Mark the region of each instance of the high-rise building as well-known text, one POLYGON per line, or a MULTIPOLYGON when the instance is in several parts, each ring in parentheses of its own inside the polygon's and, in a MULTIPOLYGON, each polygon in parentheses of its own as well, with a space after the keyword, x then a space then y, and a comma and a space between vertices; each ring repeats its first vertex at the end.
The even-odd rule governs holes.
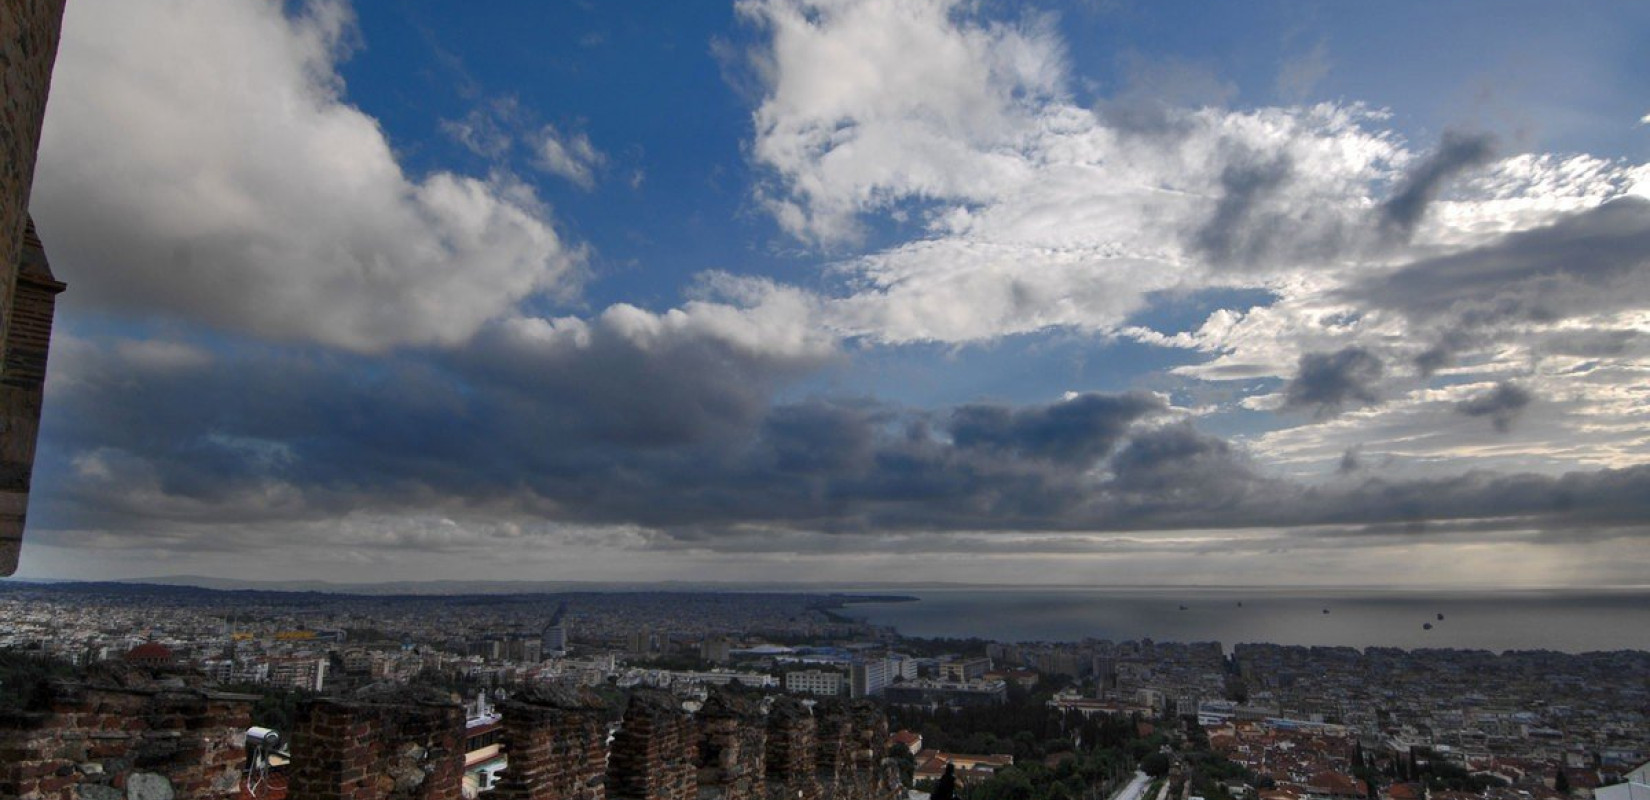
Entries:
POLYGON ((549 622, 543 630, 541 638, 541 656, 558 656, 565 655, 567 651, 567 629, 565 623, 565 615, 566 607, 564 603, 559 606, 549 622))
POLYGON ((852 664, 850 673, 851 689, 851 696, 856 698, 879 697, 891 682, 891 673, 889 660, 881 655, 862 659, 852 664))
POLYGON ((715 664, 725 664, 731 660, 731 652, 732 642, 725 636, 707 637, 701 644, 701 657, 705 660, 715 664))
POLYGON ((631 632, 627 637, 627 652, 638 655, 646 655, 654 652, 653 637, 652 632, 645 627, 631 632))

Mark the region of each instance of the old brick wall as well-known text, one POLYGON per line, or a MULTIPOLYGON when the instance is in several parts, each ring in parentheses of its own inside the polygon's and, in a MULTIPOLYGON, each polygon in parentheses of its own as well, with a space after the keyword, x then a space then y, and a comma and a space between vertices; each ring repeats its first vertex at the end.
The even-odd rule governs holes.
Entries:
POLYGON ((321 698, 308 700, 299 707, 299 720, 292 736, 289 796, 297 800, 457 800, 461 795, 465 714, 462 706, 443 697, 410 691, 390 691, 345 699, 321 698))
POLYGON ((605 800, 608 728, 603 703, 583 687, 534 687, 519 693, 502 705, 508 763, 496 789, 482 795, 489 800, 605 800))
POLYGON ((783 696, 775 698, 767 718, 766 784, 767 796, 770 800, 820 800, 822 792, 815 773, 817 746, 817 724, 810 709, 794 697, 783 696))
POLYGON ((252 697, 171 686, 64 684, 58 689, 49 710, 0 714, 0 797, 28 800, 126 800, 130 793, 204 799, 236 797, 244 759, 244 734, 249 723, 252 697))
POLYGON ((863 701, 843 702, 822 702, 815 710, 818 729, 817 773, 823 796, 835 800, 890 800, 900 795, 897 774, 882 752, 888 737, 887 719, 874 704, 863 701))
POLYGON ((684 710, 681 701, 665 692, 640 691, 632 695, 619 730, 614 738, 608 763, 607 792, 610 800, 695 800, 698 796, 695 761, 697 731, 694 719, 684 710))
POLYGON ((698 721, 697 776, 700 800, 749 800, 766 797, 766 758, 767 732, 763 709, 756 699, 721 690, 712 692, 697 714, 698 721))
MULTIPOLYGON (((40 135, 61 26, 65 0, 0 0, 0 352, 6 351, 5 331, 13 317, 13 304, 40 135)), ((21 541, 23 515, 27 497, 27 473, 20 482, 0 473, 0 577, 14 573, 21 541)), ((12 430, 0 434, 0 448, 11 449, 12 430)), ((28 445, 32 464, 33 434, 30 429, 28 445)), ((11 408, 0 412, 11 415, 11 408)))

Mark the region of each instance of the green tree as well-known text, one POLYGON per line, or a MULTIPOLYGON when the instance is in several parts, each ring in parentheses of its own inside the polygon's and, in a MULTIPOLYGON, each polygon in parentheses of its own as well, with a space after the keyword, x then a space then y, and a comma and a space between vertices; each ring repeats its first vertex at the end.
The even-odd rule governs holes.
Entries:
POLYGON ((931 800, 955 800, 956 794, 956 780, 954 766, 948 763, 942 775, 934 785, 931 795, 931 800))

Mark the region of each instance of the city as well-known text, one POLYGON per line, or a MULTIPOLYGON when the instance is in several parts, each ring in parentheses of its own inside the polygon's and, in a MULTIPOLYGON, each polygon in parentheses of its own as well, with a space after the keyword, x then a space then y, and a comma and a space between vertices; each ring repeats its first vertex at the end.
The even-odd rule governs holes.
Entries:
MULTIPOLYGON (((518 696, 581 690, 609 730, 623 731, 637 696, 679 711, 744 704, 746 716, 779 718, 780 709, 859 700, 885 716, 877 753, 914 797, 928 795, 949 768, 965 797, 1085 797, 1094 792, 1157 792, 1153 797, 1291 800, 1611 797, 1650 756, 1650 652, 1598 652, 1426 650, 1139 641, 1001 642, 909 638, 842 613, 866 596, 767 593, 589 592, 539 595, 375 596, 288 592, 226 592, 179 586, 102 584, 0 585, 0 653, 10 657, 0 688, 16 711, 45 689, 20 690, 22 657, 92 682, 113 663, 156 680, 239 694, 251 702, 250 729, 291 733, 302 701, 418 689, 465 708, 467 741, 462 782, 468 797, 494 789, 510 763, 497 708, 518 696), (1115 751, 1117 762, 1086 772, 1090 760, 1115 751)), ((291 752, 276 748, 261 780, 286 790, 291 752)), ((95 777, 97 760, 77 764, 48 759, 95 777)))
POLYGON ((1650 2, 1515 0, 718 0, 686 3, 398 0, 0 0, 0 800, 1650 800, 1650 116, 1645 84, 1650 2))

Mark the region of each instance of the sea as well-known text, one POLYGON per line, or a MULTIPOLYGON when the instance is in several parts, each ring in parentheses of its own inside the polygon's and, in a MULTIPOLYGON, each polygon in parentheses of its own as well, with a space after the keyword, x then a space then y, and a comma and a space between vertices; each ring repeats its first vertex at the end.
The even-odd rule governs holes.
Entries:
POLYGON ((1565 652, 1650 650, 1650 589, 1451 591, 1425 590, 1197 588, 969 588, 890 590, 915 601, 853 603, 840 612, 915 637, 980 638, 1005 642, 1105 640, 1218 641, 1229 651, 1237 642, 1324 646, 1478 649, 1499 652, 1511 650, 1551 650, 1565 652))

